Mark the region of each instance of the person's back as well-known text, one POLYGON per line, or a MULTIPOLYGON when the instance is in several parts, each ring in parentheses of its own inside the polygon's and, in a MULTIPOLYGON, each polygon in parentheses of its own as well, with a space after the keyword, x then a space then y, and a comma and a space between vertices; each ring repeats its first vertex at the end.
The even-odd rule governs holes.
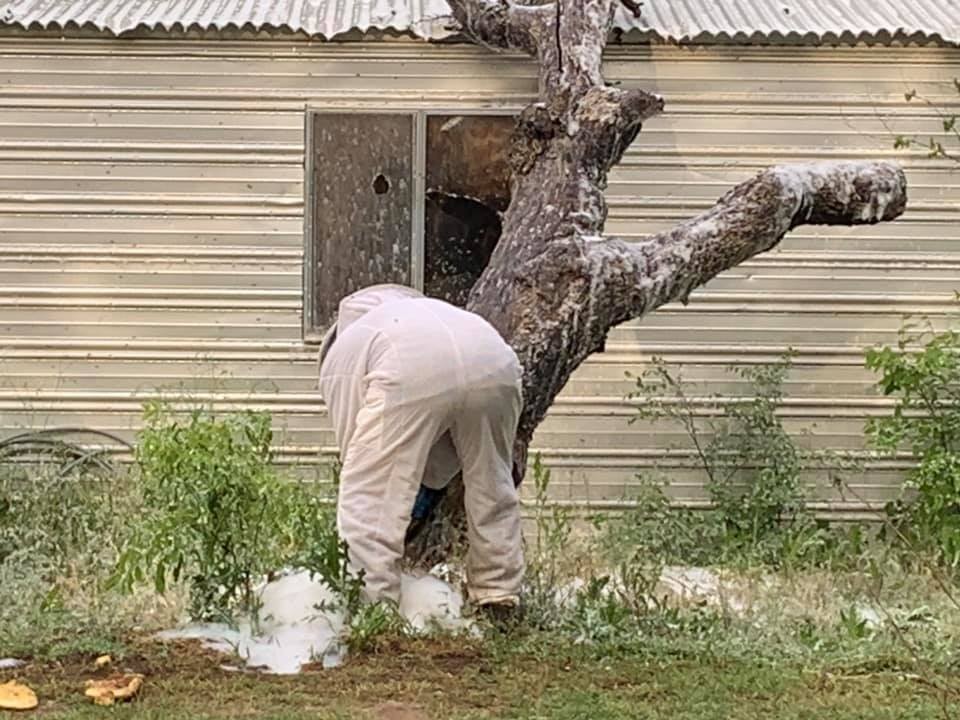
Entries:
POLYGON ((517 364, 514 353, 492 326, 479 316, 442 301, 430 298, 405 298, 386 303, 374 309, 348 327, 337 343, 343 343, 338 352, 350 352, 361 347, 368 347, 368 373, 383 373, 385 364, 403 372, 402 397, 397 401, 414 402, 439 394, 460 391, 467 387, 482 387, 503 377, 504 370, 517 364))
POLYGON ((447 437, 463 469, 470 540, 468 571, 472 598, 481 604, 515 601, 522 577, 519 502, 512 480, 512 446, 521 405, 520 368, 515 354, 491 325, 478 316, 439 300, 412 296, 410 290, 379 287, 343 300, 334 343, 328 345, 321 363, 321 385, 336 429, 343 462, 338 510, 339 531, 352 549, 351 556, 366 573, 368 596, 397 598, 399 590, 399 560, 413 505, 428 464, 447 437))

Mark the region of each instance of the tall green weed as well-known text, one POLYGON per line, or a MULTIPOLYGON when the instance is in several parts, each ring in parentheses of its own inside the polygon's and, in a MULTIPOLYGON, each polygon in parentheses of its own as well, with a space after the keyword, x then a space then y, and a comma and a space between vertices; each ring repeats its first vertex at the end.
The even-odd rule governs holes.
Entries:
POLYGON ((891 455, 907 450, 917 464, 908 472, 904 495, 888 505, 888 513, 901 534, 927 547, 934 548, 944 562, 952 567, 960 566, 960 334, 955 328, 937 332, 929 323, 907 323, 901 329, 896 347, 885 346, 869 349, 866 356, 867 367, 879 374, 878 387, 883 394, 895 399, 893 413, 886 417, 869 419, 866 432, 876 450, 891 455))
MULTIPOLYGON (((821 529, 806 510, 806 491, 802 478, 803 470, 824 463, 824 455, 805 451, 783 425, 779 412, 783 399, 783 384, 791 368, 793 353, 789 353, 773 364, 729 367, 728 371, 747 383, 743 397, 730 400, 714 394, 704 398, 691 397, 680 370, 672 368, 657 357, 636 380, 637 389, 629 396, 637 403, 637 414, 630 422, 641 420, 678 426, 687 437, 696 469, 702 472, 712 509, 666 520, 661 489, 666 483, 643 477, 639 507, 628 515, 627 522, 652 534, 656 526, 669 526, 676 537, 670 556, 706 561, 739 557, 772 565, 809 555, 821 543, 821 529), (700 540, 696 547, 682 543, 686 533, 679 528, 694 523, 700 540), (641 517, 654 509, 662 521, 651 524, 641 517)), ((620 532, 632 531, 621 526, 620 532)))
POLYGON ((114 564, 125 532, 125 520, 136 508, 129 478, 120 468, 111 468, 105 463, 77 463, 75 456, 61 458, 55 452, 26 458, 7 458, 0 462, 0 649, 0 654, 57 655, 91 647, 103 652, 117 646, 119 629, 135 615, 143 616, 158 609, 145 601, 118 606, 113 595, 105 589, 102 581, 114 564))

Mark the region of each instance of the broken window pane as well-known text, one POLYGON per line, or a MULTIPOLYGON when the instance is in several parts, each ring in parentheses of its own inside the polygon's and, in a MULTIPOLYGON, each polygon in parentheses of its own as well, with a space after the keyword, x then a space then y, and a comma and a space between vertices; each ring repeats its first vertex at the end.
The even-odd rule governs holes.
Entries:
POLYGON ((322 113, 313 114, 312 142, 313 174, 309 180, 312 188, 311 226, 312 266, 309 271, 306 301, 312 304, 312 326, 306 331, 320 333, 334 320, 340 299, 361 288, 380 283, 412 284, 411 263, 414 153, 413 144, 414 115, 408 114, 322 113))
POLYGON ((501 215, 510 203, 509 141, 515 121, 512 115, 435 115, 427 117, 426 138, 426 173, 424 289, 427 295, 440 298, 461 306, 465 305, 470 290, 487 264, 501 233, 501 215))

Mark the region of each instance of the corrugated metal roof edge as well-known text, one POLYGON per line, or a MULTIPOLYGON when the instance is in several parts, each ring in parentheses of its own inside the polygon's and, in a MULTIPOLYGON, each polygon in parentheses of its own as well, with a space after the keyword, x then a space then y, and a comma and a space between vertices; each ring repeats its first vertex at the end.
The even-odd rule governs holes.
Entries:
POLYGON ((645 42, 688 45, 706 44, 757 45, 778 45, 785 46, 808 45, 837 45, 852 46, 860 44, 875 45, 932 45, 948 47, 955 47, 960 43, 946 39, 938 33, 910 32, 900 29, 893 32, 885 30, 877 32, 863 31, 857 33, 846 31, 841 33, 829 32, 818 34, 813 32, 801 33, 794 31, 783 33, 779 31, 729 34, 725 32, 715 33, 705 31, 695 35, 671 36, 652 30, 631 29, 623 32, 623 38, 630 42, 645 42))
MULTIPOLYGON (((456 32, 441 32, 419 33, 415 30, 371 25, 365 28, 357 26, 328 37, 320 33, 311 33, 282 24, 227 23, 221 26, 175 23, 142 24, 118 33, 90 22, 81 24, 71 21, 62 24, 55 21, 44 24, 36 23, 0 22, 0 35, 32 34, 72 36, 78 34, 120 39, 164 35, 181 38, 187 35, 201 35, 205 38, 234 38, 239 34, 279 34, 329 42, 386 38, 405 38, 444 43, 465 43, 470 41, 456 32)), ((909 32, 902 29, 877 31, 809 33, 790 32, 716 33, 705 31, 695 35, 671 36, 652 29, 615 28, 613 41, 631 44, 722 45, 765 46, 853 46, 857 45, 880 46, 928 45, 944 47, 958 47, 960 40, 948 40, 938 33, 909 32)))
POLYGON ((357 39, 376 39, 385 37, 402 38, 432 42, 469 42, 465 39, 454 34, 442 36, 425 36, 408 29, 371 26, 367 28, 354 27, 328 37, 321 33, 312 33, 285 25, 243 23, 245 24, 228 23, 219 27, 180 23, 147 25, 143 24, 118 32, 91 22, 79 23, 69 21, 62 24, 57 22, 24 24, 18 23, 0 23, 0 34, 39 34, 43 36, 58 35, 70 36, 81 32, 85 38, 93 34, 100 37, 121 39, 168 35, 179 38, 189 34, 213 39, 219 37, 232 38, 239 34, 285 35, 329 42, 357 39))

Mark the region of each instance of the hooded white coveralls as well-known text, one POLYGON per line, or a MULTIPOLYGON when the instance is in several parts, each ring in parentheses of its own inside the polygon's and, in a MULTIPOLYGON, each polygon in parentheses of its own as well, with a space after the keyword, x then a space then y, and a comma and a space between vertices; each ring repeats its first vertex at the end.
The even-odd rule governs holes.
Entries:
POLYGON ((336 323, 324 339, 320 357, 320 386, 330 413, 342 460, 337 516, 339 534, 348 544, 351 567, 363 570, 367 600, 400 600, 400 566, 406 532, 420 484, 436 489, 444 487, 462 467, 468 528, 467 580, 470 599, 476 603, 518 602, 523 570, 519 497, 512 480, 512 452, 521 404, 521 369, 516 355, 491 325, 477 315, 402 286, 381 284, 357 292, 341 301, 336 323))

